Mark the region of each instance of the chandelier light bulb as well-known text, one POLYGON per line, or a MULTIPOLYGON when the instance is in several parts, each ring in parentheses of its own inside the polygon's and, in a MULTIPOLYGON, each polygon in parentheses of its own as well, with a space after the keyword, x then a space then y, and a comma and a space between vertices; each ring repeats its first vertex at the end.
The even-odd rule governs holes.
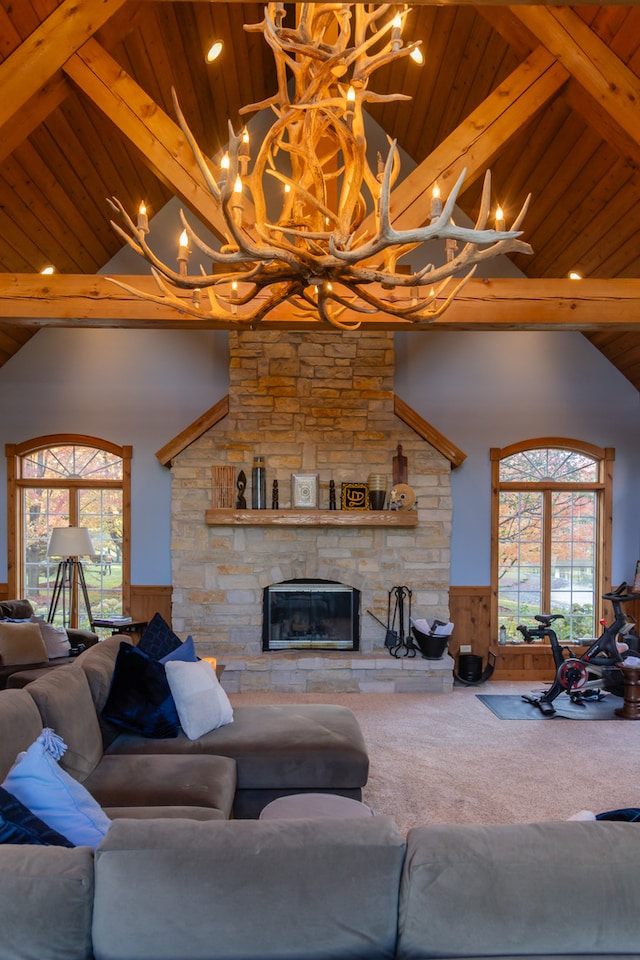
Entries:
POLYGON ((443 208, 439 185, 436 180, 433 186, 432 191, 431 211, 430 214, 432 221, 437 219, 441 215, 443 208))
POLYGON ((234 193, 241 194, 243 189, 242 181, 240 175, 237 175, 234 185, 234 193))
POLYGON ((144 202, 141 202, 139 206, 138 211, 137 224, 138 230, 148 233, 149 229, 148 217, 146 205, 144 202))
POLYGON ((422 66, 424 63, 424 56, 420 47, 417 46, 413 48, 410 54, 410 58, 418 65, 422 66))
POLYGON ((505 223, 504 214, 502 207, 498 206, 496 210, 495 222, 496 230, 503 231, 505 227, 505 223))

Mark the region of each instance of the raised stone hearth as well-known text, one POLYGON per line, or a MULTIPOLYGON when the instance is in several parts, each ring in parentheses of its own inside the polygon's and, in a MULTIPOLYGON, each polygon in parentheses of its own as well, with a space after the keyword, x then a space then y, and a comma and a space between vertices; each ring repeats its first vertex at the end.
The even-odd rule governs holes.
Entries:
MULTIPOLYGON (((412 591, 412 615, 417 618, 448 620, 449 558, 451 521, 450 460, 394 412, 394 336, 387 332, 309 334, 246 331, 230 334, 230 382, 227 414, 181 450, 172 460, 173 628, 181 635, 193 634, 199 655, 214 656, 225 665, 224 682, 228 690, 340 691, 361 690, 438 692, 452 688, 452 659, 392 658, 384 645, 385 631, 366 611, 386 622, 389 592, 400 584, 412 591), (294 579, 334 581, 360 590, 359 652, 324 651, 262 651, 263 590, 268 586, 294 579), (291 474, 318 475, 320 510, 328 513, 330 480, 334 481, 340 507, 341 482, 366 482, 370 473, 384 473, 391 487, 392 461, 400 445, 408 465, 408 482, 417 496, 417 522, 410 525, 360 522, 352 513, 340 524, 340 510, 311 523, 291 509, 291 474), (243 469, 248 481, 245 498, 251 508, 251 466, 256 454, 266 459, 267 501, 270 507, 273 481, 278 480, 280 522, 256 517, 221 516, 212 507, 212 467, 232 466, 234 478, 243 469)), ((405 634, 410 628, 405 610, 405 634)))
POLYGON ((358 692, 363 693, 447 693, 453 690, 453 660, 447 653, 440 660, 429 660, 420 656, 413 658, 395 658, 388 653, 370 654, 310 653, 291 652, 244 658, 234 657, 224 658, 224 689, 230 693, 265 691, 288 693, 358 692))

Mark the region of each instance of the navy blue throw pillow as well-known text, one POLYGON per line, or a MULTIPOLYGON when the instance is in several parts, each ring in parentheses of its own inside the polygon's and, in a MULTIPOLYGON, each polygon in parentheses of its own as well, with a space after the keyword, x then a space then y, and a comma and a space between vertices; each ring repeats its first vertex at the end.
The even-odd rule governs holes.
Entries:
POLYGON ((640 822, 640 808, 624 808, 601 813, 596 816, 596 820, 611 821, 636 822, 640 822))
POLYGON ((155 659, 160 660, 179 647, 182 642, 160 614, 156 612, 150 621, 137 645, 137 649, 155 659))
POLYGON ((124 640, 120 645, 116 660, 109 694, 101 716, 111 723, 126 730, 152 739, 174 738, 178 736, 179 718, 166 676, 164 665, 124 640))
POLYGON ((23 804, 4 788, 0 786, 0 844, 11 844, 51 845, 69 847, 75 846, 69 840, 50 827, 36 816, 23 804))

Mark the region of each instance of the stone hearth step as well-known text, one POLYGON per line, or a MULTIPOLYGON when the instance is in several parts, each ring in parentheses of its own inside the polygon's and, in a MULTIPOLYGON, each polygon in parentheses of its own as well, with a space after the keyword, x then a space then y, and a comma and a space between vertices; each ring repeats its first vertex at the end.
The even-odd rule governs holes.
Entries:
POLYGON ((447 654, 435 661, 420 656, 395 658, 385 650, 371 654, 291 651, 285 653, 269 653, 252 657, 237 657, 218 654, 218 659, 225 667, 222 682, 227 693, 262 691, 290 693, 358 692, 403 693, 447 693, 453 690, 454 660, 447 654))

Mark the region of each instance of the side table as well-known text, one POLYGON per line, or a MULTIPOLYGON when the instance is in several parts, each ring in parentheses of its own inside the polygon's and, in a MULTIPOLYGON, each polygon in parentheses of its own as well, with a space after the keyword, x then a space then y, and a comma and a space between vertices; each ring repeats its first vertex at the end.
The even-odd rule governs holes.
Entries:
POLYGON ((622 707, 615 709, 614 713, 620 718, 632 720, 640 720, 640 666, 628 665, 624 662, 617 665, 624 677, 624 703, 622 707))

